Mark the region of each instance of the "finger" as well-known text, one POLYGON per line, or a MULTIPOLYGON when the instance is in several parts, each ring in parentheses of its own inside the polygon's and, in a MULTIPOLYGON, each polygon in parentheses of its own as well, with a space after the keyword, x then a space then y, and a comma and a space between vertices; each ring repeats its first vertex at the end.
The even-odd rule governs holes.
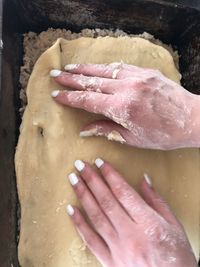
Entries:
POLYGON ((122 67, 124 66, 123 62, 113 62, 115 63, 107 64, 70 64, 65 66, 65 70, 72 73, 81 74, 89 76, 94 76, 107 78, 114 79, 121 79, 130 76, 130 72, 122 67))
POLYGON ((141 67, 143 68, 133 65, 127 64, 123 64, 123 68, 126 70, 131 72, 132 74, 133 75, 137 73, 138 74, 143 73, 148 70, 154 70, 152 69, 147 68, 141 67))
POLYGON ((80 172, 81 176, 82 177, 92 193, 95 197, 95 198, 102 210, 105 214, 116 230, 117 232, 121 232, 122 231, 121 226, 123 220, 124 225, 125 229, 126 227, 131 221, 130 219, 124 211, 108 187, 99 175, 92 169, 90 165, 80 160, 76 160, 75 165, 76 169, 80 172))
POLYGON ((141 78, 145 79, 149 77, 150 76, 151 78, 153 74, 157 73, 161 74, 161 72, 159 70, 150 68, 140 67, 134 65, 124 64, 123 65, 123 69, 127 71, 126 72, 127 77, 133 78, 137 78, 138 80, 138 78, 143 79, 141 78))
POLYGON ((95 163, 96 165, 100 170, 103 176, 116 198, 124 208, 131 218, 138 223, 151 223, 155 221, 156 213, 153 209, 149 207, 146 203, 134 189, 130 186, 128 184, 117 171, 113 169, 113 168, 109 163, 105 162, 101 159, 96 159, 95 163))
POLYGON ((84 127, 80 133, 81 138, 82 137, 99 136, 104 136, 109 140, 115 141, 137 147, 141 147, 145 144, 143 144, 138 140, 138 135, 135 135, 125 128, 119 124, 116 123, 112 121, 106 120, 99 120, 101 121, 96 121, 84 127))
POLYGON ((122 143, 126 143, 127 139, 129 135, 129 131, 118 124, 114 122, 106 120, 100 120, 102 121, 97 121, 88 125, 80 132, 80 136, 82 137, 97 136, 105 136, 109 140, 117 141, 122 143))
POLYGON ((86 110, 86 111, 105 115, 105 116, 109 116, 108 112, 107 112, 111 105, 114 110, 114 106, 113 101, 115 104, 115 100, 114 102, 112 96, 113 95, 101 94, 95 92, 77 91, 54 91, 53 90, 52 95, 58 103, 69 106, 86 110))
POLYGON ((96 201, 94 197, 91 193, 88 188, 81 179, 81 178, 76 175, 75 173, 71 173, 69 176, 70 183, 71 183, 76 194, 82 205, 95 229, 106 242, 108 244, 113 241, 113 237, 114 238, 116 233, 115 230, 109 220, 105 215, 96 201))
POLYGON ((147 203, 167 221, 171 224, 180 228, 181 225, 175 216, 170 209, 169 205, 162 199, 160 195, 156 192, 152 186, 152 184, 151 180, 147 174, 145 174, 145 179, 142 181, 141 186, 141 190, 143 197, 143 198, 146 202, 147 203))
POLYGON ((94 255, 102 262, 107 264, 110 260, 110 254, 108 246, 106 244, 98 234, 91 228, 82 215, 78 209, 69 205, 67 207, 67 212, 70 216, 80 236, 84 242, 94 255))
POLYGON ((73 74, 65 72, 60 72, 60 75, 54 74, 56 70, 50 72, 51 74, 49 75, 57 75, 52 77, 54 77, 55 81, 64 86, 77 90, 92 91, 101 93, 102 92, 111 94, 115 92, 120 88, 124 86, 123 85, 119 83, 121 82, 116 80, 98 77, 90 77, 82 75, 77 74, 73 74))

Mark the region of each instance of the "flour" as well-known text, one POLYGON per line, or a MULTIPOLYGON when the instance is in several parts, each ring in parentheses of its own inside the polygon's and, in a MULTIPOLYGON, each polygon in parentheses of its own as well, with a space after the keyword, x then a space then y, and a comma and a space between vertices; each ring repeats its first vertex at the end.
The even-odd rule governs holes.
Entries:
MULTIPOLYGON (((114 61, 126 60, 127 50, 127 46, 131 46, 128 57, 129 63, 133 65, 140 64, 136 61, 134 49, 142 48, 142 43, 147 42, 151 51, 152 43, 148 42, 143 39, 139 40, 138 47, 132 46, 132 38, 122 37, 124 38, 89 39, 85 38, 68 41, 60 40, 40 57, 35 66, 27 89, 28 105, 24 114, 15 159, 18 193, 21 206, 21 222, 20 237, 18 249, 19 261, 22 267, 36 266, 61 267, 75 267, 73 258, 77 259, 77 267, 83 267, 83 261, 87 265, 87 256, 85 250, 77 249, 72 246, 73 241, 78 237, 70 218, 66 215, 65 208, 58 204, 65 202, 80 207, 79 203, 66 177, 73 171, 73 164, 76 159, 82 159, 90 163, 96 158, 101 157, 117 168, 131 186, 137 189, 145 169, 155 177, 154 182, 155 187, 171 205, 173 210, 184 226, 197 255, 199 250, 198 234, 199 230, 199 153, 198 149, 186 149, 181 150, 181 162, 178 156, 180 152, 175 151, 167 152, 137 149, 109 141, 105 138, 80 138, 79 133, 87 125, 103 118, 79 109, 74 109, 57 104, 51 97, 51 92, 56 89, 64 89, 63 87, 55 88, 57 85, 53 79, 49 77, 49 70, 54 69, 64 69, 65 64, 98 63, 110 63, 114 61), (115 58, 111 57, 110 53, 106 54, 101 52, 107 50, 114 49, 115 58), (176 178, 184 176, 193 178, 182 182, 176 178), (170 193, 170 188, 176 188, 176 193, 170 193), (77 62, 70 60, 75 53, 77 62), (40 125, 33 125, 32 121, 37 121, 40 125), (42 128, 45 135, 39 134, 42 128), (31 223, 34 219, 38 224, 31 223), (187 192, 188 198, 183 198, 187 192), (59 46, 62 45, 62 53, 59 46), (72 247, 72 253, 68 252, 72 247), (80 257, 76 256, 80 251, 80 257), (53 255, 50 259, 47 255, 53 255), (35 177, 41 178, 36 181, 35 177), (65 58, 66 53, 70 53, 65 58)), ((30 53, 26 52, 26 56, 33 55, 34 59, 28 62, 26 57, 26 64, 28 72, 26 78, 31 74, 31 65, 38 55, 37 49, 46 39, 49 46, 49 41, 46 33, 39 36, 35 35, 29 39, 29 45, 32 49, 30 53), (37 44, 35 36, 39 38, 37 44)), ((167 59, 159 62, 159 69, 170 68, 167 73, 171 73, 171 68, 176 72, 173 62, 166 64, 167 59)), ((98 263, 93 257, 91 267, 98 267, 98 263)), ((165 57, 171 59, 170 54, 165 52, 165 57)), ((163 50, 156 46, 154 49, 163 50)), ((153 67, 151 64, 145 67, 153 67)), ((27 80, 23 79, 24 85, 27 80)))

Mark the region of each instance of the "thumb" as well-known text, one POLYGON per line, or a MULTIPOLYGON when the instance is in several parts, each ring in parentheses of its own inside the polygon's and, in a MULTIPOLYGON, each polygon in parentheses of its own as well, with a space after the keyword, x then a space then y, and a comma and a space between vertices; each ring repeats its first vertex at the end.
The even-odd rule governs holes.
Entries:
POLYGON ((112 140, 117 141, 123 143, 127 143, 128 130, 127 130, 120 125, 117 124, 117 123, 107 120, 101 120, 92 123, 83 128, 80 134, 81 137, 98 136, 103 136, 107 137, 108 140, 112 140))

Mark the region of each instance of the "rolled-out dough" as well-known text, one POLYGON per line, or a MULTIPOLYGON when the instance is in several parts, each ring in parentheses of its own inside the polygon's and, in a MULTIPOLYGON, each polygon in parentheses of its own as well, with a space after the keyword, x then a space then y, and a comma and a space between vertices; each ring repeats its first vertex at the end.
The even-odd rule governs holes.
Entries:
POLYGON ((55 103, 51 96, 51 91, 55 89, 63 89, 48 76, 51 69, 63 69, 65 64, 74 63, 109 63, 119 61, 144 67, 159 69, 162 73, 176 82, 180 82, 180 75, 175 67, 172 57, 167 50, 146 40, 138 38, 121 37, 117 38, 106 37, 97 39, 87 38, 82 38, 70 41, 60 39, 40 57, 35 66, 29 81, 27 91, 28 103, 23 118, 15 160, 19 198, 21 206, 21 219, 20 240, 18 250, 19 260, 22 267, 85 267, 95 267, 100 266, 83 244, 73 226, 70 219, 66 214, 65 207, 68 203, 77 205, 77 200, 67 178, 68 174, 73 170, 73 164, 76 159, 82 159, 86 161, 93 162, 95 158, 100 157, 110 161, 121 173, 133 187, 137 189, 145 171, 152 177, 154 186, 170 205, 184 226, 197 256, 199 251, 199 231, 200 197, 199 190, 200 186, 199 149, 182 149, 167 152, 137 149, 101 138, 94 137, 86 139, 78 137, 80 130, 86 123, 96 120, 99 116, 84 111, 62 106, 55 103))

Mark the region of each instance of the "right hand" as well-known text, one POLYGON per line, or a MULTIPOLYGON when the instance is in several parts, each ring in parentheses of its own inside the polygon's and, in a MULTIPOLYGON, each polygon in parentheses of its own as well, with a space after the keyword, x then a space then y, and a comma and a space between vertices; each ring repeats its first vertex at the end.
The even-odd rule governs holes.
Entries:
MULTIPOLYGON (((83 109, 93 113, 102 114, 111 120, 98 121, 86 126, 81 133, 81 136, 89 136, 93 135, 100 136, 106 136, 107 138, 122 142, 132 146, 155 149, 172 149, 182 147, 191 147, 199 145, 199 138, 194 137, 193 125, 195 122, 195 109, 199 104, 199 96, 192 94, 176 83, 163 76, 158 70, 140 68, 135 66, 117 63, 106 65, 95 65, 91 64, 69 65, 65 66, 68 72, 56 72, 60 75, 52 75, 58 83, 77 91, 60 91, 57 95, 53 94, 57 102, 61 104, 83 109)), ((200 126, 200 119, 198 123, 194 128, 200 126)))
POLYGON ((75 166, 79 172, 78 176, 73 172, 69 177, 70 181, 88 217, 90 223, 85 219, 80 211, 77 207, 68 206, 67 210, 76 228, 82 239, 104 267, 198 267, 195 258, 183 228, 171 211, 169 207, 154 189, 150 179, 146 174, 141 184, 141 190, 143 198, 131 187, 127 184, 123 177, 108 163, 98 158, 95 162, 100 171, 100 175, 87 163, 79 160, 75 162, 75 166))

